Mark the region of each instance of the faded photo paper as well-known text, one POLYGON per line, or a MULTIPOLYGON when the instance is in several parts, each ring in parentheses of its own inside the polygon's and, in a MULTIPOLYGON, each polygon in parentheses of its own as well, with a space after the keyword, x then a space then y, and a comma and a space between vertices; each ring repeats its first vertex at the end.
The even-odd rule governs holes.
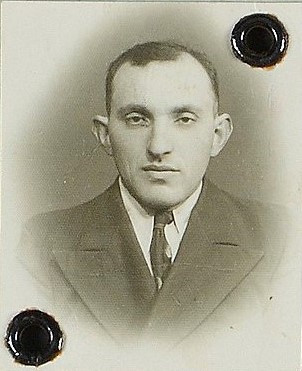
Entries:
MULTIPOLYGON (((4 337, 9 323, 15 315, 27 309, 37 309, 54 317, 64 333, 63 348, 59 356, 41 366, 45 370, 112 370, 297 371, 300 367, 301 278, 301 195, 302 141, 301 4, 216 3, 4 2, 2 6, 2 157, 1 330, 4 337), (252 67, 236 58, 232 50, 230 38, 233 27, 243 17, 255 13, 272 14, 281 21, 289 34, 289 46, 280 63, 268 68, 252 67)), ((16 370, 23 366, 15 361, 2 341, 0 370, 16 370)))

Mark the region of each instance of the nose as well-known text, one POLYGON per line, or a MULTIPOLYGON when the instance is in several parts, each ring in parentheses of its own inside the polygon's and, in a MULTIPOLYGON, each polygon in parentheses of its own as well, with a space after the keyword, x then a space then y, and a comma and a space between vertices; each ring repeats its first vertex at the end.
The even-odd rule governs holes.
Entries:
POLYGON ((172 152, 173 148, 172 143, 171 133, 171 129, 166 121, 162 120, 154 122, 150 135, 147 147, 147 155, 153 159, 161 160, 163 156, 164 156, 172 152))

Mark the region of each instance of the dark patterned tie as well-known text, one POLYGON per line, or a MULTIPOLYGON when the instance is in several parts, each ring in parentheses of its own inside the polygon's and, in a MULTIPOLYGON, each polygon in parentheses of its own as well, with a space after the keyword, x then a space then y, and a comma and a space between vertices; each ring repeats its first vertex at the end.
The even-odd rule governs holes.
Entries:
POLYGON ((156 284, 159 291, 162 286, 164 281, 167 276, 171 266, 172 258, 171 249, 166 239, 164 231, 165 226, 173 221, 173 216, 172 212, 163 212, 155 215, 154 220, 153 234, 150 249, 151 264, 156 284))

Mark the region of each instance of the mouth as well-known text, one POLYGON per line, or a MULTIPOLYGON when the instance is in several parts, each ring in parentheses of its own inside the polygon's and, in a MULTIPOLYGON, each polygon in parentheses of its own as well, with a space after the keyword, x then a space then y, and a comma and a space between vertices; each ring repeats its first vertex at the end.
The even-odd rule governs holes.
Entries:
POLYGON ((154 165, 150 164, 143 167, 142 169, 147 172, 156 172, 160 173, 169 172, 179 172, 179 170, 172 166, 166 165, 154 165))

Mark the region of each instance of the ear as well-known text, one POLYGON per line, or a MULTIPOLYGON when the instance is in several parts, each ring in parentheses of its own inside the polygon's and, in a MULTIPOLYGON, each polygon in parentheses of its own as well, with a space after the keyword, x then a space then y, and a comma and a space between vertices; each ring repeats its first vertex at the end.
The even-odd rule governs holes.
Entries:
POLYGON ((112 150, 109 137, 108 126, 109 121, 108 117, 104 116, 96 115, 93 119, 92 133, 93 133, 96 138, 98 143, 101 143, 105 150, 107 154, 112 155, 112 150))
POLYGON ((215 119, 214 130, 214 136, 213 143, 211 151, 211 157, 213 157, 217 156, 224 147, 228 141, 231 134, 233 130, 233 127, 231 118, 228 114, 224 113, 220 115, 217 115, 215 119))

